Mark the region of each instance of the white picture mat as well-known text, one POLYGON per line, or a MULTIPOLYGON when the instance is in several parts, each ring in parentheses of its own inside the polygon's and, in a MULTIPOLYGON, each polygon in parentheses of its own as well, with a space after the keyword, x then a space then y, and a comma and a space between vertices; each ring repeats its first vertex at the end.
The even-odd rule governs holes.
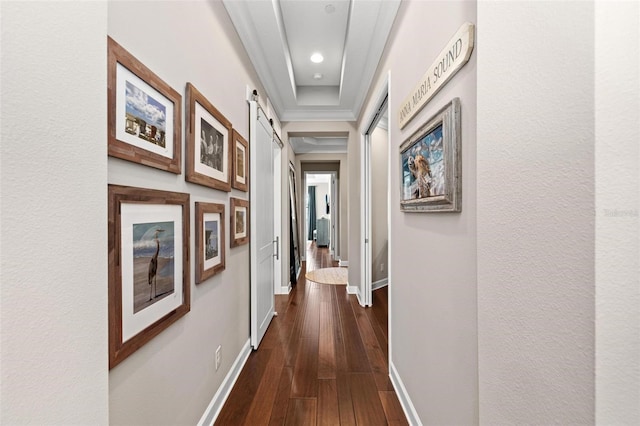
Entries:
MULTIPOLYGON (((234 217, 234 221, 236 221, 236 212, 243 212, 244 218, 244 228, 243 232, 240 233, 236 232, 234 236, 235 239, 243 238, 247 236, 247 222, 248 218, 247 213, 247 208, 243 206, 236 206, 235 208, 234 217)), ((233 222, 236 223, 238 222, 233 222)))
MULTIPOLYGON (((241 143, 237 141, 236 142, 236 154, 239 156, 237 153, 239 149, 241 152, 241 158, 243 159, 242 164, 243 165, 242 170, 242 175, 236 173, 236 179, 238 183, 245 184, 246 182, 246 174, 247 166, 246 159, 247 161, 246 154, 246 150, 245 146, 241 143)), ((237 167, 237 163, 236 161, 236 165, 237 167)))
POLYGON ((203 242, 203 249, 204 269, 206 270, 215 266, 221 263, 221 231, 222 221, 220 213, 203 213, 203 227, 205 227, 202 232, 204 241, 203 242), (206 236, 206 228, 205 223, 212 221, 216 221, 218 225, 217 251, 218 255, 213 257, 210 259, 206 259, 206 249, 207 245, 206 236))
POLYGON ((123 141, 137 147, 160 155, 173 160, 174 154, 174 104, 159 92, 119 63, 116 63, 116 139, 123 141), (125 131, 126 103, 126 82, 128 81, 151 97, 164 105, 166 114, 165 144, 164 148, 149 142, 136 136, 130 134, 125 131))
POLYGON ((124 343, 165 315, 183 304, 183 232, 182 205, 160 205, 121 203, 121 224, 120 237, 121 243, 122 321, 122 338, 124 343), (133 225, 141 223, 151 223, 154 222, 174 222, 174 292, 160 300, 134 314, 134 290, 133 225))
POLYGON ((221 123, 203 107, 197 102, 195 102, 194 134, 196 135, 194 154, 194 168, 195 172, 199 173, 224 182, 229 182, 228 161, 227 162, 228 154, 227 149, 229 149, 229 133, 227 128, 221 123), (222 172, 201 162, 201 147, 200 140, 202 128, 201 122, 202 118, 223 136, 223 151, 222 172))

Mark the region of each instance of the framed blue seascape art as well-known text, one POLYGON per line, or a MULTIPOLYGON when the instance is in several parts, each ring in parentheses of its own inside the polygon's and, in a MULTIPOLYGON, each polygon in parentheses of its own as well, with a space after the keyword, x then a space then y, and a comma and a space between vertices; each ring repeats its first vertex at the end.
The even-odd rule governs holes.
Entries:
POLYGON ((459 212, 461 208, 461 161, 460 138, 460 99, 455 98, 431 118, 407 139, 400 147, 401 189, 400 187, 401 211, 410 212, 459 212))

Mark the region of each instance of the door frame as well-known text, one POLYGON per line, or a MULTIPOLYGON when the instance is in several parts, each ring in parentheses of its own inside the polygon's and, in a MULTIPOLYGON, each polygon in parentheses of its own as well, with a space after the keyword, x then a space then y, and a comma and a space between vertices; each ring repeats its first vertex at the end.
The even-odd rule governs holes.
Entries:
MULTIPOLYGON (((371 224, 372 220, 371 207, 371 141, 370 136, 381 117, 381 113, 386 109, 389 117, 390 74, 388 73, 386 79, 378 90, 374 108, 367 117, 361 130, 362 149, 360 158, 361 174, 361 200, 362 211, 360 251, 361 255, 361 285, 356 293, 361 306, 372 306, 372 269, 371 246, 371 224)), ((388 185, 387 194, 387 220, 390 221, 390 204, 391 178, 390 174, 391 150, 391 126, 388 125, 388 145, 389 155, 387 165, 387 181, 388 185)), ((388 253, 387 260, 388 286, 391 282, 391 239, 389 223, 387 229, 388 253)))

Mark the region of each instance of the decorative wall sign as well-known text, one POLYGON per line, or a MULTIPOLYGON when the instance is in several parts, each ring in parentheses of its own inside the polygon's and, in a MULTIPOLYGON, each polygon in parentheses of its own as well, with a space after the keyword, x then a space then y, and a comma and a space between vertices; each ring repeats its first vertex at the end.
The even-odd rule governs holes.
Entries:
POLYGON ((108 186, 109 295, 109 367, 112 368, 183 316, 190 310, 189 257, 189 194, 113 185, 108 186))
POLYGON ((398 113, 398 121, 401 130, 453 76, 468 62, 474 47, 474 32, 475 26, 467 21, 460 28, 439 55, 410 94, 405 99, 401 104, 398 113))
POLYGON ((182 97, 173 89, 110 37, 108 37, 108 155, 178 174, 181 174, 181 107, 182 97))
POLYGON ((249 201, 232 197, 231 200, 230 216, 231 238, 231 247, 234 247, 245 244, 249 242, 249 201))
POLYGON ((460 103, 458 97, 454 99, 429 120, 400 146, 401 194, 401 211, 410 212, 456 212, 461 210, 461 194, 460 103))
POLYGON ((249 148, 248 143, 234 128, 232 134, 233 166, 232 188, 247 192, 249 187, 249 148))
POLYGON ((232 130, 232 124, 189 82, 187 88, 187 115, 188 119, 186 151, 186 180, 195 183, 227 192, 231 191, 231 173, 230 169, 231 147, 230 141, 232 130))
POLYGON ((224 204, 204 203, 198 202, 195 204, 196 212, 196 246, 197 254, 196 285, 225 269, 225 208, 224 204))

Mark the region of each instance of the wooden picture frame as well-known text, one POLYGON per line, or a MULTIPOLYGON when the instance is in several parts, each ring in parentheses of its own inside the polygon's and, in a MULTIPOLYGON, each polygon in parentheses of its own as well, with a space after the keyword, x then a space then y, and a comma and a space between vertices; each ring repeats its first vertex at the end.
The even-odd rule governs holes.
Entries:
POLYGON ((232 137, 232 150, 233 154, 232 159, 233 168, 232 187, 241 191, 248 192, 249 188, 249 146, 247 141, 233 128, 232 137))
POLYGON ((114 185, 108 185, 108 238, 109 288, 108 292, 109 330, 109 369, 114 367, 184 315, 190 310, 189 225, 189 194, 114 185))
POLYGON ((230 223, 231 247, 235 247, 249 243, 250 231, 249 201, 232 197, 230 199, 230 223))
POLYGON ((190 182, 227 192, 231 191, 231 159, 230 140, 232 136, 232 125, 191 83, 187 83, 187 91, 186 114, 188 118, 186 152, 186 172, 185 179, 190 182))
POLYGON ((196 202, 195 206, 196 212, 196 259, 197 263, 196 274, 196 285, 200 283, 225 269, 225 205, 212 203, 196 202))
POLYGON ((177 174, 181 174, 182 162, 181 123, 183 97, 110 37, 108 37, 108 155, 114 157, 177 174))
POLYGON ((460 99, 454 98, 407 139, 400 147, 400 203, 401 211, 408 212, 461 212, 461 188, 462 184, 461 165, 460 99))

